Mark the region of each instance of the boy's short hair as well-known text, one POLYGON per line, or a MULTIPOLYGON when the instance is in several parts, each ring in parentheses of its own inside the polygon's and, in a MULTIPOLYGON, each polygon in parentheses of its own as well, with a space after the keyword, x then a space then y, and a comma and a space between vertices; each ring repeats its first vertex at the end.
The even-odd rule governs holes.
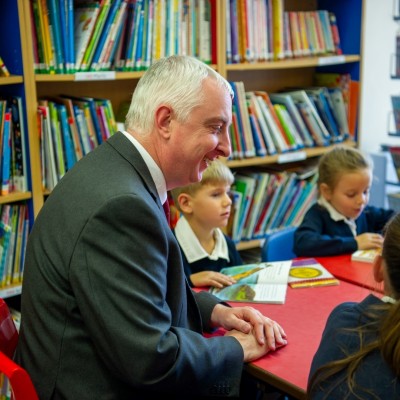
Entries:
POLYGON ((175 188, 171 190, 171 194, 174 202, 174 205, 180 210, 178 199, 180 194, 185 193, 193 196, 202 186, 209 184, 217 184, 224 183, 222 184, 232 185, 234 181, 234 176, 231 170, 225 163, 218 159, 213 160, 215 161, 210 162, 207 168, 203 173, 201 181, 184 186, 175 188))

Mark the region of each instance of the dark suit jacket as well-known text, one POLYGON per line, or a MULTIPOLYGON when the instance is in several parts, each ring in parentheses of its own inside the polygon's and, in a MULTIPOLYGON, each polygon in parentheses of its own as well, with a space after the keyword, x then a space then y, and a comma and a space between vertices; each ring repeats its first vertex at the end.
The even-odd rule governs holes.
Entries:
POLYGON ((170 398, 218 395, 237 395, 242 368, 243 352, 237 340, 231 337, 204 338, 201 331, 209 329, 208 322, 213 308, 218 301, 207 293, 193 294, 185 280, 179 246, 167 223, 153 182, 147 167, 136 149, 122 133, 117 133, 74 166, 60 182, 46 201, 36 220, 28 242, 22 294, 22 327, 15 360, 28 370, 42 400, 53 399, 92 400, 111 399, 143 399, 168 394, 170 398))

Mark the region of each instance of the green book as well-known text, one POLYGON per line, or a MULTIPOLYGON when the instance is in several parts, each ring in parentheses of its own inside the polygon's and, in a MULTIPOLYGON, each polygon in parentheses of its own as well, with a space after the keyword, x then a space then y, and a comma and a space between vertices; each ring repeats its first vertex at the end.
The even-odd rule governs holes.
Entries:
POLYGON ((90 39, 89 43, 87 47, 80 67, 80 71, 88 71, 90 68, 91 61, 93 57, 95 49, 100 37, 102 29, 105 23, 107 15, 109 11, 110 7, 110 0, 103 0, 101 4, 101 8, 96 21, 93 33, 90 39))

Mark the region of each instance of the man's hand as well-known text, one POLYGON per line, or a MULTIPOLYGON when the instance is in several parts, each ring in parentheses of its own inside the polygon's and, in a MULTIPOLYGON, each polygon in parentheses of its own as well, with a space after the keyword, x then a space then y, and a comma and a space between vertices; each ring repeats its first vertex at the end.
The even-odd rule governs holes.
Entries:
POLYGON ((257 350, 263 352, 262 346, 267 346, 265 353, 270 350, 274 350, 279 347, 283 346, 287 344, 286 335, 282 327, 276 322, 266 317, 253 307, 227 307, 221 304, 217 304, 212 312, 211 319, 214 326, 220 326, 229 331, 227 334, 235 337, 240 341, 239 339, 246 340, 246 346, 249 340, 256 340, 258 346, 262 347, 257 350), (244 338, 242 334, 253 336, 255 339, 244 338), (239 331, 236 332, 231 330, 239 331))

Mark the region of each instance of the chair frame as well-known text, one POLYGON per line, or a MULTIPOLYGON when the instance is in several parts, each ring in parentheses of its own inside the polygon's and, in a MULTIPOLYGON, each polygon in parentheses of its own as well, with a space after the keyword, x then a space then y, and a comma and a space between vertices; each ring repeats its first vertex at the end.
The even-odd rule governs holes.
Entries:
POLYGON ((12 360, 18 341, 18 332, 16 328, 7 304, 4 300, 0 298, 0 372, 4 374, 8 379, 11 387, 11 400, 39 400, 38 396, 28 372, 12 360))
POLYGON ((267 236, 261 250, 261 262, 270 262, 277 261, 290 260, 297 257, 296 256, 293 251, 293 245, 294 233, 297 227, 288 227, 271 233, 267 236))

